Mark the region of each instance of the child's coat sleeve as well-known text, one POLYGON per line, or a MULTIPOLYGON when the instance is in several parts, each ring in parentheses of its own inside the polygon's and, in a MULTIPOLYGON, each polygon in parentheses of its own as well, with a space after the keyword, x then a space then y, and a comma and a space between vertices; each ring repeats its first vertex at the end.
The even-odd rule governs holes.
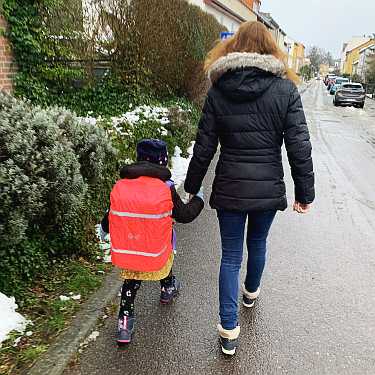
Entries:
POLYGON ((194 196, 189 202, 185 204, 180 197, 177 192, 174 186, 172 186, 171 189, 173 204, 174 205, 173 210, 172 216, 177 222, 182 223, 189 223, 199 216, 204 207, 204 202, 200 197, 194 196))
POLYGON ((109 233, 109 210, 107 210, 101 222, 101 227, 104 232, 109 233))

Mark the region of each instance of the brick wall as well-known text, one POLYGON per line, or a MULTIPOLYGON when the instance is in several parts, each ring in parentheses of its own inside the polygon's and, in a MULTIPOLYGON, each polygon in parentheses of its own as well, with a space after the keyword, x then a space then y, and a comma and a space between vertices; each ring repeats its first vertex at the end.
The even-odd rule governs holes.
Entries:
POLYGON ((1 14, 0 17, 0 90, 5 90, 3 91, 11 92, 12 88, 12 78, 14 75, 16 70, 11 51, 10 45, 7 39, 3 36, 3 32, 6 28, 6 23, 1 14))

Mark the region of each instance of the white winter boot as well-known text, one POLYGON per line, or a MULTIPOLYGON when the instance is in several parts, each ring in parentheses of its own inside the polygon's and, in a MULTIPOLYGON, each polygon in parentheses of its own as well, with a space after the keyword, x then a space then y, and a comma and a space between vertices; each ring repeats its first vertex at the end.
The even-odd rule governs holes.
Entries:
POLYGON ((250 308, 254 306, 255 302, 258 297, 260 293, 260 288, 259 288, 254 292, 252 293, 247 291, 245 286, 244 283, 242 287, 243 297, 243 305, 248 308, 250 308))
POLYGON ((238 346, 238 339, 240 332, 240 326, 237 326, 235 329, 231 330, 227 330, 222 327, 221 324, 218 324, 218 328, 221 347, 223 353, 227 355, 234 355, 238 346))

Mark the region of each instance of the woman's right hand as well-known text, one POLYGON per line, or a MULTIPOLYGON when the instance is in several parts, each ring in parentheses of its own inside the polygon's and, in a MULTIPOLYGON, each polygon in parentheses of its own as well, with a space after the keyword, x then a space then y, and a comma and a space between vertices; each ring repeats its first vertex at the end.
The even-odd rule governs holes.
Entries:
POLYGON ((301 203, 297 201, 295 201, 293 207, 293 211, 297 211, 296 212, 301 214, 305 214, 310 210, 311 206, 311 204, 307 204, 301 203))

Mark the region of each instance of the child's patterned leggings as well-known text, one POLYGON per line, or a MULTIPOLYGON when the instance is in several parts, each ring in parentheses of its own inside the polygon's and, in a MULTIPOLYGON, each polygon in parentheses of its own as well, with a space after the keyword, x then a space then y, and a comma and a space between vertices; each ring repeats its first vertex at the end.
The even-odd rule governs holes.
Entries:
MULTIPOLYGON (((134 316, 134 304, 137 292, 141 285, 142 281, 141 280, 125 279, 122 287, 121 298, 119 316, 120 318, 124 316, 130 316, 130 317, 134 316)), ((161 287, 170 287, 172 283, 172 269, 170 273, 165 279, 160 280, 161 287)))

